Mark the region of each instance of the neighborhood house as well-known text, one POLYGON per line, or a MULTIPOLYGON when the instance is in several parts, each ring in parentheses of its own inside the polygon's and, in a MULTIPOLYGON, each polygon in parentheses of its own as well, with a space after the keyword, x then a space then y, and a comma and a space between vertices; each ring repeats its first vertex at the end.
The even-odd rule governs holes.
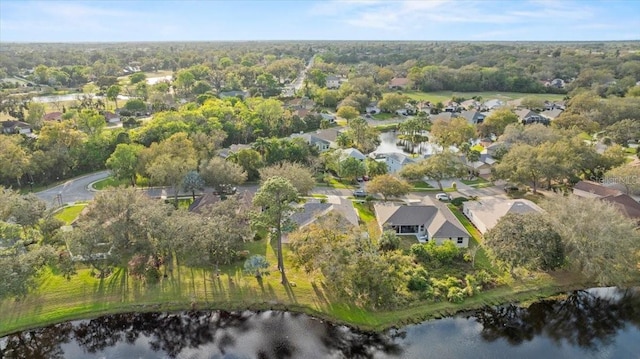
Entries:
POLYGON ((381 204, 375 204, 374 207, 377 220, 379 226, 382 231, 389 229, 393 230, 399 235, 415 235, 420 242, 435 241, 435 243, 440 245, 446 240, 451 240, 459 247, 468 247, 470 235, 468 232, 451 211, 446 207, 433 204, 409 205, 381 204))
POLYGON ((516 213, 521 214, 535 212, 541 213, 543 210, 533 202, 525 199, 504 199, 491 197, 489 198, 483 198, 477 201, 468 201, 463 203, 463 213, 475 226, 483 235, 496 225, 500 218, 510 213, 516 213))

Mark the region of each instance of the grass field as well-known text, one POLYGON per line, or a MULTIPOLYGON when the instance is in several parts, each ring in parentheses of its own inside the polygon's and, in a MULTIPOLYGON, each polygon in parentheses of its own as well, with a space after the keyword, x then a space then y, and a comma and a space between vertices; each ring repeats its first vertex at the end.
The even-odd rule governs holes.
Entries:
POLYGON ((82 204, 77 204, 69 206, 64 207, 59 211, 55 215, 55 217, 63 221, 68 225, 72 223, 78 216, 87 205, 87 203, 80 203, 82 204))
MULTIPOLYGON (((539 274, 525 281, 512 282, 467 298, 460 304, 445 302, 419 302, 390 311, 371 311, 332 296, 321 279, 292 266, 290 249, 285 245, 283 251, 290 286, 280 285, 280 276, 276 268, 276 256, 273 245, 266 239, 245 243, 245 249, 252 254, 265 255, 270 264, 271 274, 259 280, 242 272, 240 262, 231 265, 221 266, 219 277, 212 268, 189 268, 177 265, 157 284, 147 284, 128 275, 124 269, 117 269, 109 277, 102 279, 96 278, 91 269, 84 267, 68 280, 52 269, 45 270, 39 279, 38 287, 26 297, 20 300, 8 299, 0 302, 0 337, 19 330, 112 313, 127 312, 198 310, 288 310, 300 312, 342 324, 348 324, 366 330, 382 330, 387 328, 450 315, 460 311, 508 302, 531 301, 569 290, 584 288, 593 285, 574 273, 539 274)), ((375 217, 365 204, 355 203, 363 221, 375 222, 375 217)), ((476 259, 476 268, 492 268, 489 259, 479 250, 476 259)), ((453 208, 456 215, 471 232, 473 228, 457 209, 453 208)), ((68 209, 64 216, 66 220, 72 220, 72 210, 68 209)), ((477 233, 472 233, 475 246, 477 233)), ((411 245, 407 239, 403 247, 411 245)))
POLYGON ((420 101, 428 101, 436 103, 439 102, 445 102, 451 100, 453 96, 462 97, 468 99, 475 96, 481 96, 483 100, 498 99, 505 101, 513 100, 525 97, 531 97, 545 100, 556 101, 562 100, 567 95, 559 94, 540 94, 524 93, 502 92, 456 92, 448 91, 428 92, 428 93, 417 91, 406 91, 405 94, 412 99, 420 101))

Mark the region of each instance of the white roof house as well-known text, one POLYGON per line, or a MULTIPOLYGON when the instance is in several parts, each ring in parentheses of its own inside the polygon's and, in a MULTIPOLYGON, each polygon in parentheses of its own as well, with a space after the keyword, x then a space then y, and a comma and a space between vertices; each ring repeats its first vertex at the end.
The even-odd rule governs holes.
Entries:
POLYGON ((481 233, 485 233, 496 225, 500 218, 509 213, 517 213, 544 212, 541 208, 531 201, 524 199, 504 199, 492 197, 488 197, 477 201, 473 201, 463 202, 463 213, 475 226, 481 233))

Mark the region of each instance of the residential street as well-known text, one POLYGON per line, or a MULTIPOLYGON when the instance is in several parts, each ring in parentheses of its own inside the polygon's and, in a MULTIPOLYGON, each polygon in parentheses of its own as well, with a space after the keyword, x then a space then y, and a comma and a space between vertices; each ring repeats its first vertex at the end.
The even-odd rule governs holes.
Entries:
POLYGON ((80 201, 88 201, 93 199, 95 195, 95 192, 89 190, 89 184, 105 178, 109 176, 109 171, 104 171, 97 172, 71 179, 60 185, 35 193, 36 196, 47 203, 47 206, 53 207, 59 205, 60 197, 62 203, 68 203, 80 201))

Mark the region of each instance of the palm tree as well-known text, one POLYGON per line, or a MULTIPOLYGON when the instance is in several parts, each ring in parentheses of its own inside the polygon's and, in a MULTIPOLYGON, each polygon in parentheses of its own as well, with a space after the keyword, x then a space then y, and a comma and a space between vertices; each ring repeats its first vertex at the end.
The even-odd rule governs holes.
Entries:
POLYGON ((267 152, 268 152, 270 145, 269 147, 268 139, 264 137, 258 137, 254 142, 251 147, 255 150, 260 153, 261 157, 264 159, 267 152))

